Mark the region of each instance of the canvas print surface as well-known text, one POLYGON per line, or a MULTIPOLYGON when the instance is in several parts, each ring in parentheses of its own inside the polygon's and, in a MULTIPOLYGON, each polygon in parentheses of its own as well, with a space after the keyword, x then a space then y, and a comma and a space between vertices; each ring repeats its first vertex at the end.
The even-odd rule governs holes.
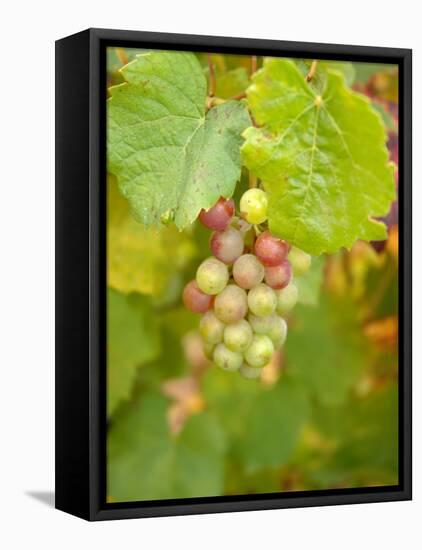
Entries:
POLYGON ((120 502, 387 486, 398 485, 398 68, 393 65, 170 51, 112 48, 107 51, 107 501, 120 502))

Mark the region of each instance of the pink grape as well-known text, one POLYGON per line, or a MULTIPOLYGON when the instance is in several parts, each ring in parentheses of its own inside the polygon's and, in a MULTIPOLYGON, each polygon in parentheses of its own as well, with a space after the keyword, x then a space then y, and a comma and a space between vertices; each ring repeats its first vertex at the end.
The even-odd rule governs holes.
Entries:
POLYGON ((233 267, 233 277, 235 281, 241 288, 250 289, 262 282, 264 275, 264 268, 254 254, 244 254, 237 259, 233 267))
POLYGON ((292 272, 291 264, 288 260, 284 260, 282 263, 276 266, 267 266, 265 269, 265 281, 267 285, 274 289, 281 289, 287 286, 291 280, 292 272))
POLYGON ((233 284, 229 284, 226 288, 216 296, 214 304, 214 311, 217 318, 224 323, 234 323, 244 318, 248 309, 247 296, 245 290, 233 284))
POLYGON ((290 248, 286 242, 271 235, 270 231, 264 231, 257 239, 255 243, 255 253, 259 260, 266 266, 275 266, 281 264, 286 258, 290 248))
POLYGON ((217 231, 212 234, 210 245, 211 251, 215 257, 226 264, 231 264, 242 254, 244 247, 244 242, 242 234, 236 229, 230 227, 223 231, 217 231))
POLYGON ((185 287, 183 291, 183 301, 186 308, 195 313, 205 313, 211 306, 213 297, 204 293, 200 290, 196 281, 192 279, 185 287))
POLYGON ((212 230, 223 231, 229 225, 235 210, 234 200, 230 199, 226 200, 222 196, 215 205, 208 210, 200 210, 199 219, 203 225, 212 230))

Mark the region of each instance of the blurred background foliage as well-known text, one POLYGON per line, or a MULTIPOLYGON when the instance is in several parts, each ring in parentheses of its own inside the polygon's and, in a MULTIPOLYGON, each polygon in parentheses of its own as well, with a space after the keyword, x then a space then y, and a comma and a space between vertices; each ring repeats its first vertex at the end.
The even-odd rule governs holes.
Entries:
MULTIPOLYGON (((159 230, 145 228, 133 219, 112 175, 107 180, 108 315, 107 330, 108 498, 110 502, 383 485, 398 483, 397 341, 398 337, 398 259, 397 202, 385 220, 389 229, 388 241, 373 243, 357 242, 350 251, 342 250, 333 255, 314 258, 311 270, 298 281, 301 300, 288 319, 289 335, 281 353, 277 353, 258 381, 250 381, 213 368, 202 352, 197 326, 199 318, 182 307, 181 293, 184 286, 193 276, 200 261, 209 255, 209 232, 196 222, 188 231, 180 232, 170 225, 159 230)), ((367 95, 385 122, 391 159, 398 164, 398 80, 396 67, 374 64, 334 63, 354 89, 367 95)), ((214 55, 218 97, 229 98, 243 93, 249 82, 250 56, 214 55)), ((122 83, 119 68, 142 51, 108 48, 108 85, 122 83)), ((246 176, 242 176, 236 195, 246 189, 246 176)), ((205 72, 209 71, 205 55, 199 55, 205 72)))

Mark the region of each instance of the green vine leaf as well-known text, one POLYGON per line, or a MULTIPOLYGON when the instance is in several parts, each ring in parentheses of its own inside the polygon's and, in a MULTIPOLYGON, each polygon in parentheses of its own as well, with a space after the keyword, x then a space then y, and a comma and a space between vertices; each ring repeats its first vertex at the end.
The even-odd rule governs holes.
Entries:
POLYGON ((160 342, 158 325, 153 315, 149 298, 138 294, 133 294, 126 296, 108 288, 107 295, 107 407, 108 416, 112 414, 121 402, 129 398, 136 375, 137 367, 155 359, 160 354, 160 342))
POLYGON ((159 394, 152 392, 143 393, 139 400, 130 404, 116 416, 110 431, 108 441, 108 492, 114 501, 153 500, 218 495, 223 491, 225 440, 224 434, 215 419, 208 413, 199 413, 190 418, 177 436, 170 434, 167 422, 167 401, 159 394))
POLYGON ((336 469, 342 469, 349 476, 355 470, 369 469, 379 474, 388 473, 392 480, 392 484, 397 483, 398 459, 398 396, 397 387, 387 384, 376 392, 360 399, 351 398, 349 402, 336 407, 328 407, 320 406, 315 411, 314 421, 321 432, 334 440, 336 444, 336 452, 333 459, 336 469))
POLYGON ((218 369, 211 369, 204 378, 203 389, 209 411, 217 416, 220 424, 225 428, 231 447, 229 451, 238 463, 242 464, 246 471, 250 473, 260 469, 280 466, 288 462, 296 449, 302 430, 309 420, 310 404, 304 387, 299 385, 294 378, 287 375, 282 377, 278 383, 268 389, 237 376, 229 378, 226 373, 218 369), (233 414, 233 403, 236 403, 236 414, 233 414))
POLYGON ((172 210, 176 226, 182 230, 194 221, 202 208, 210 208, 220 196, 228 197, 232 195, 241 170, 240 147, 243 142, 241 134, 251 123, 244 103, 237 101, 230 101, 206 111, 207 80, 195 55, 191 53, 155 51, 141 55, 120 70, 126 82, 109 89, 111 96, 108 102, 108 147, 109 171, 116 175, 123 195, 128 199, 135 217, 146 225, 159 224, 161 216, 172 210))
POLYGON ((368 345, 362 334, 356 310, 351 300, 334 300, 325 293, 321 293, 318 308, 299 306, 294 310, 294 324, 285 345, 285 353, 287 368, 297 379, 301 387, 306 387, 318 401, 329 405, 342 403, 347 397, 353 385, 357 383, 369 355, 368 345))
POLYGON ((373 218, 387 213, 395 195, 393 167, 388 161, 385 130, 380 116, 372 108, 368 99, 348 88, 341 72, 324 69, 323 88, 307 83, 297 65, 289 59, 266 59, 263 69, 257 72, 247 92, 249 107, 260 128, 250 127, 244 133, 246 141, 242 148, 243 160, 247 167, 262 180, 269 197, 269 225, 272 232, 311 254, 332 253, 343 247, 350 248, 357 239, 370 240, 382 240, 386 238, 385 225, 373 218))

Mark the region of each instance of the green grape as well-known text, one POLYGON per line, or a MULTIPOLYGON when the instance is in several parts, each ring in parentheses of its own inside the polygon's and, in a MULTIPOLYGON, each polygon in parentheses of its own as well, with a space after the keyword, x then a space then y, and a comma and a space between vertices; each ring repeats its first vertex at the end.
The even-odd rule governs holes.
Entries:
POLYGON ((281 347, 285 343, 287 336, 287 325, 284 319, 275 314, 275 319, 271 326, 270 330, 267 334, 271 339, 274 345, 274 348, 277 349, 281 347))
POLYGON ((295 247, 292 247, 288 255, 288 259, 291 264, 294 276, 300 276, 307 272, 311 266, 312 258, 309 254, 295 247))
POLYGON ((271 331, 275 323, 277 323, 278 316, 276 314, 272 314, 268 316, 262 317, 256 316, 252 314, 248 314, 248 319, 254 333, 257 334, 266 334, 268 335, 271 331))
POLYGON ((254 336, 251 344, 244 354, 245 361, 252 367, 258 368, 263 367, 269 362, 274 352, 274 346, 272 341, 269 336, 257 334, 254 336))
POLYGON ((267 218, 268 199, 266 192, 258 188, 251 188, 244 193, 240 201, 240 210, 246 221, 252 224, 259 224, 264 222, 267 218))
POLYGON ((229 284, 224 290, 217 295, 214 304, 214 311, 216 316, 224 323, 234 323, 244 318, 248 308, 246 291, 234 284, 229 284))
POLYGON ((215 347, 215 345, 211 343, 204 341, 203 344, 203 351, 205 356, 210 360, 214 359, 213 358, 213 354, 215 347))
POLYGON ((249 379, 255 379, 260 377, 262 370, 263 369, 251 367, 246 364, 244 364, 240 367, 239 372, 244 378, 249 379))
POLYGON ((196 276, 196 281, 200 290, 206 294, 211 295, 219 294, 226 286, 229 278, 229 274, 227 266, 222 262, 214 257, 210 257, 202 262, 197 271, 196 276))
POLYGON ((218 319, 213 311, 207 311, 203 316, 200 321, 199 327, 199 331, 204 341, 210 344, 217 344, 221 342, 222 343, 225 325, 218 319))
POLYGON ((271 315, 275 311, 277 303, 277 299, 274 290, 264 283, 261 283, 250 290, 248 294, 248 302, 249 308, 254 315, 259 316, 266 316, 271 315))
POLYGON ((225 345, 231 350, 237 352, 244 352, 248 348, 252 341, 253 336, 253 332, 251 326, 246 320, 243 319, 237 322, 226 326, 223 337, 225 345))
POLYGON ((215 347, 213 355, 213 359, 215 364, 222 369, 228 371, 233 371, 238 370, 241 366, 243 362, 243 356, 239 353, 228 349, 225 345, 220 343, 215 347))
POLYGON ((292 282, 287 286, 280 290, 275 291, 277 299, 277 314, 283 315, 291 311, 296 304, 298 299, 298 289, 296 285, 292 282))

